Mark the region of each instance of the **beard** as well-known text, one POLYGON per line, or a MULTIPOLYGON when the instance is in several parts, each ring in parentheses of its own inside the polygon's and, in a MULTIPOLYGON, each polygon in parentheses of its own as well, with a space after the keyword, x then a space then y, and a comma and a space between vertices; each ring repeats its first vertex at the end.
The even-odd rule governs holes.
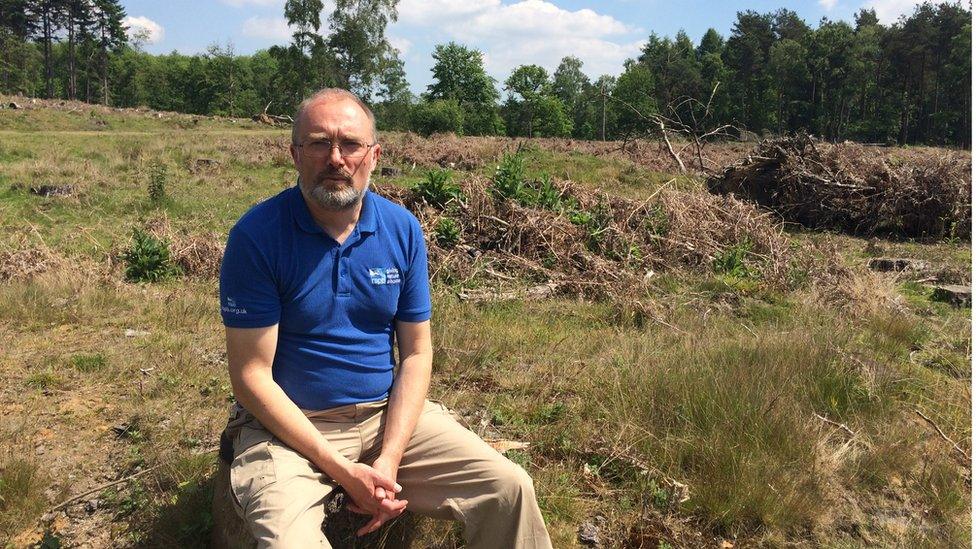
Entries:
POLYGON ((356 189, 352 182, 352 175, 342 170, 328 170, 318 173, 313 184, 306 184, 300 177, 299 182, 301 188, 307 196, 323 209, 330 211, 340 211, 349 209, 359 204, 369 186, 369 177, 362 190, 356 189), (342 178, 346 181, 335 189, 329 189, 326 179, 342 178))

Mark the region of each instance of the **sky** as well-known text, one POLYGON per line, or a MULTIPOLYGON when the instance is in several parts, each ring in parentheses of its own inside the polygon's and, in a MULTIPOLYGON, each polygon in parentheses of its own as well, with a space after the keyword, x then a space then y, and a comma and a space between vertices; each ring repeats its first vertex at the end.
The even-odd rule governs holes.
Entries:
MULTIPOLYGON (((431 81, 432 53, 435 45, 453 41, 483 52, 486 71, 500 83, 520 64, 539 64, 552 74, 562 57, 573 54, 583 61, 583 70, 592 80, 602 74, 619 75, 627 58, 635 58, 651 33, 671 37, 683 29, 696 44, 709 27, 727 38, 738 11, 749 9, 763 13, 783 8, 794 10, 814 28, 823 17, 853 22, 854 14, 862 8, 874 8, 882 22, 888 24, 912 12, 920 0, 771 0, 736 1, 706 0, 606 0, 601 2, 576 0, 400 0, 398 6, 399 20, 386 28, 389 41, 399 50, 412 91, 419 95, 431 81)), ((292 36, 283 16, 284 0, 122 0, 130 33, 141 29, 148 40, 143 49, 154 54, 176 51, 185 54, 203 53, 211 45, 232 46, 236 54, 249 54, 276 44, 287 45, 292 36)), ((334 6, 333 0, 324 0, 322 32, 327 32, 327 19, 334 6)))

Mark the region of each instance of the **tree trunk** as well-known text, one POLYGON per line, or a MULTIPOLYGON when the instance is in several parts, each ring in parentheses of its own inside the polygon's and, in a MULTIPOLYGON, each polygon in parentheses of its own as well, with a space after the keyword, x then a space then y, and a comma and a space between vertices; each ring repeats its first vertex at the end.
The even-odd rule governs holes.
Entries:
POLYGON ((42 39, 44 47, 45 81, 46 98, 53 98, 53 78, 52 55, 52 44, 53 34, 50 8, 46 8, 42 15, 42 39))
POLYGON ((601 87, 602 107, 602 114, 601 137, 601 141, 606 141, 606 89, 605 85, 601 87))
POLYGON ((925 104, 926 92, 925 88, 926 80, 926 55, 923 51, 920 72, 920 80, 918 92, 918 111, 918 119, 914 142, 925 142, 927 137, 927 122, 928 118, 926 113, 925 104))
POLYGON ((101 76, 102 78, 103 105, 108 106, 109 104, 109 95, 108 78, 107 74, 108 70, 108 60, 107 51, 103 45, 102 52, 102 61, 101 66, 102 72, 101 76))
POLYGON ((75 25, 73 19, 69 19, 68 24, 68 69, 69 73, 68 84, 68 98, 72 100, 76 99, 77 89, 75 51, 75 25))
POLYGON ((903 80, 901 107, 900 120, 899 145, 906 145, 908 134, 908 76, 907 72, 903 80))

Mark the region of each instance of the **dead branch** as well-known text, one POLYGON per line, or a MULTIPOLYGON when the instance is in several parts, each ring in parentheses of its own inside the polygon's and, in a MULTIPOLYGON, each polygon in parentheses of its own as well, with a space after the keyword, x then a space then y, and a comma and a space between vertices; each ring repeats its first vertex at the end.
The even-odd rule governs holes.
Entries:
MULTIPOLYGON (((99 492, 107 488, 124 483, 147 474, 168 465, 168 463, 163 463, 113 481, 98 486, 85 492, 75 495, 50 509, 49 513, 58 511, 85 497, 99 492)), ((196 453, 195 455, 201 455, 216 452, 220 449, 218 445, 196 453)))
POLYGON ((952 447, 963 459, 963 465, 970 466, 971 462, 971 458, 958 444, 948 437, 940 427, 930 418, 917 409, 914 409, 914 412, 936 430, 940 437, 947 442, 952 445, 952 447))
POLYGON ((829 419, 814 412, 815 417, 828 424, 841 429, 847 433, 852 438, 856 436, 855 432, 853 431, 847 426, 843 424, 829 419))

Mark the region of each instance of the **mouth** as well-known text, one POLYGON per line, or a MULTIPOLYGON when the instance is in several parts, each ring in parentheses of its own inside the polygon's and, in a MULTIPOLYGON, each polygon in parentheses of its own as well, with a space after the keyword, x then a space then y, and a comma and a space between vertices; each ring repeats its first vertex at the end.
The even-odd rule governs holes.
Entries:
POLYGON ((317 184, 325 183, 329 184, 333 186, 337 186, 342 184, 346 184, 350 182, 350 178, 344 176, 339 174, 328 174, 317 177, 317 184))

